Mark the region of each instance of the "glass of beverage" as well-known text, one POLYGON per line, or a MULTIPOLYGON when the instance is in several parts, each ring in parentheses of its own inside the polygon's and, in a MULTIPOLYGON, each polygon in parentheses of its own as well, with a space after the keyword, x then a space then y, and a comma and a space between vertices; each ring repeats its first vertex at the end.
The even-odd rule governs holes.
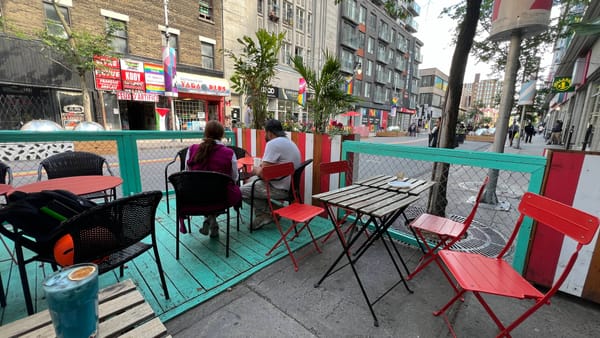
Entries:
POLYGON ((80 337, 96 337, 98 333, 98 324, 99 320, 98 307, 98 268, 95 264, 89 263, 84 263, 67 267, 52 274, 45 278, 42 284, 45 293, 55 332, 57 337, 61 338, 80 337))

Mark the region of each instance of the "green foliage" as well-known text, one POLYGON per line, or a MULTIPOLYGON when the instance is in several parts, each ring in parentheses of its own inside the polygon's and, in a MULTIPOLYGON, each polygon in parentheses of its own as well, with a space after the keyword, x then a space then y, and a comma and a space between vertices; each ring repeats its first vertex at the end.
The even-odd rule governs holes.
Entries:
POLYGON ((278 62, 278 56, 285 33, 270 33, 263 29, 256 32, 256 42, 248 35, 236 40, 242 45, 242 51, 238 56, 231 51, 225 51, 226 55, 234 61, 234 73, 230 79, 233 83, 232 87, 236 92, 245 94, 247 97, 247 104, 251 107, 253 115, 253 128, 259 129, 263 128, 267 114, 267 98, 266 89, 275 75, 275 67, 278 62))
POLYGON ((297 56, 292 59, 293 67, 305 80, 307 85, 307 89, 309 93, 305 107, 314 123, 316 133, 325 133, 327 130, 327 125, 329 116, 338 114, 349 108, 352 103, 357 102, 356 98, 349 94, 343 89, 345 84, 346 79, 344 75, 341 71, 341 65, 338 59, 327 51, 325 53, 325 62, 319 74, 318 72, 305 66, 301 57, 297 56))

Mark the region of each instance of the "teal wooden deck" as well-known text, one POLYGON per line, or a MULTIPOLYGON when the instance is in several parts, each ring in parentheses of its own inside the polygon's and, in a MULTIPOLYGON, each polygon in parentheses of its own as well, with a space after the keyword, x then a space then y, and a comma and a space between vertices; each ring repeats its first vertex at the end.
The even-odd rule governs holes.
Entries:
MULTIPOLYGON (((122 278, 118 277, 118 269, 100 276, 100 288, 105 287, 128 278, 132 279, 162 321, 166 321, 198 305, 233 286, 263 268, 282 258, 289 260, 289 272, 294 273, 293 267, 284 246, 280 246, 269 256, 264 255, 280 237, 274 223, 250 234, 248 230, 248 206, 244 205, 239 233, 236 229, 235 211, 231 213, 230 258, 225 258, 225 230, 226 216, 219 217, 221 236, 217 239, 211 239, 198 233, 198 226, 202 224, 203 217, 193 217, 192 222, 192 234, 181 235, 180 260, 175 260, 175 213, 173 207, 168 215, 164 198, 158 208, 156 226, 159 251, 168 284, 170 299, 166 301, 164 297, 153 254, 149 251, 129 263, 122 278)), ((0 309, 0 325, 8 323, 27 316, 17 266, 11 261, 7 250, 1 245, 0 250, 0 271, 7 297, 7 306, 0 309)), ((41 286, 44 276, 50 274, 52 270, 49 264, 30 263, 27 268, 32 295, 36 312, 47 308, 41 286)), ((310 243, 308 231, 303 231, 299 237, 290 243, 295 251, 301 250, 298 256, 318 254, 312 246, 301 248, 310 243)), ((321 237, 331 230, 331 223, 326 219, 317 217, 310 225, 315 237, 321 237)), ((5 240, 11 250, 12 242, 5 240)))

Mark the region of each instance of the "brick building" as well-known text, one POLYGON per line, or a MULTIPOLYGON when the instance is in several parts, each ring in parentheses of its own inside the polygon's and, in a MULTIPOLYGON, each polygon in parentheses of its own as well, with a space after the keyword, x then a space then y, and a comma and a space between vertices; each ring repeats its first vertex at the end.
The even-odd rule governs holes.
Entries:
MULTIPOLYGON (((123 77, 112 82, 116 87, 104 86, 90 73, 87 78, 92 97, 93 119, 111 129, 130 129, 145 130, 164 129, 171 122, 157 114, 157 107, 172 107, 160 82, 163 61, 162 52, 167 40, 165 32, 169 33, 169 46, 175 50, 177 58, 176 65, 178 96, 172 100, 176 115, 176 129, 198 129, 209 119, 218 119, 225 122, 225 104, 230 91, 228 83, 223 77, 223 40, 222 1, 202 0, 181 0, 168 2, 169 26, 165 26, 165 10, 163 1, 124 0, 98 1, 57 0, 61 11, 74 31, 97 31, 105 28, 109 19, 121 23, 123 28, 114 33, 113 45, 119 59, 112 63, 120 69, 115 74, 123 77), (140 74, 134 77, 135 83, 128 84, 129 74, 140 74)), ((82 104, 81 84, 76 72, 52 60, 40 42, 30 38, 21 38, 14 32, 21 32, 31 36, 47 27, 57 34, 64 32, 50 1, 5 0, 0 3, 0 8, 3 28, 0 32, 0 53, 4 61, 0 64, 0 129, 18 129, 21 124, 33 119, 48 119, 67 126, 79 118, 68 112, 64 107, 82 104)))

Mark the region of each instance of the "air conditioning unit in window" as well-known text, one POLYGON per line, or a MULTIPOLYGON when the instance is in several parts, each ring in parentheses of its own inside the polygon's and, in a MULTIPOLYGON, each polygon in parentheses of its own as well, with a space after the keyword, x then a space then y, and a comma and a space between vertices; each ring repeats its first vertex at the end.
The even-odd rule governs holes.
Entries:
POLYGON ((274 22, 278 22, 279 20, 279 16, 278 16, 276 11, 273 10, 269 12, 269 16, 268 16, 270 20, 274 22))

